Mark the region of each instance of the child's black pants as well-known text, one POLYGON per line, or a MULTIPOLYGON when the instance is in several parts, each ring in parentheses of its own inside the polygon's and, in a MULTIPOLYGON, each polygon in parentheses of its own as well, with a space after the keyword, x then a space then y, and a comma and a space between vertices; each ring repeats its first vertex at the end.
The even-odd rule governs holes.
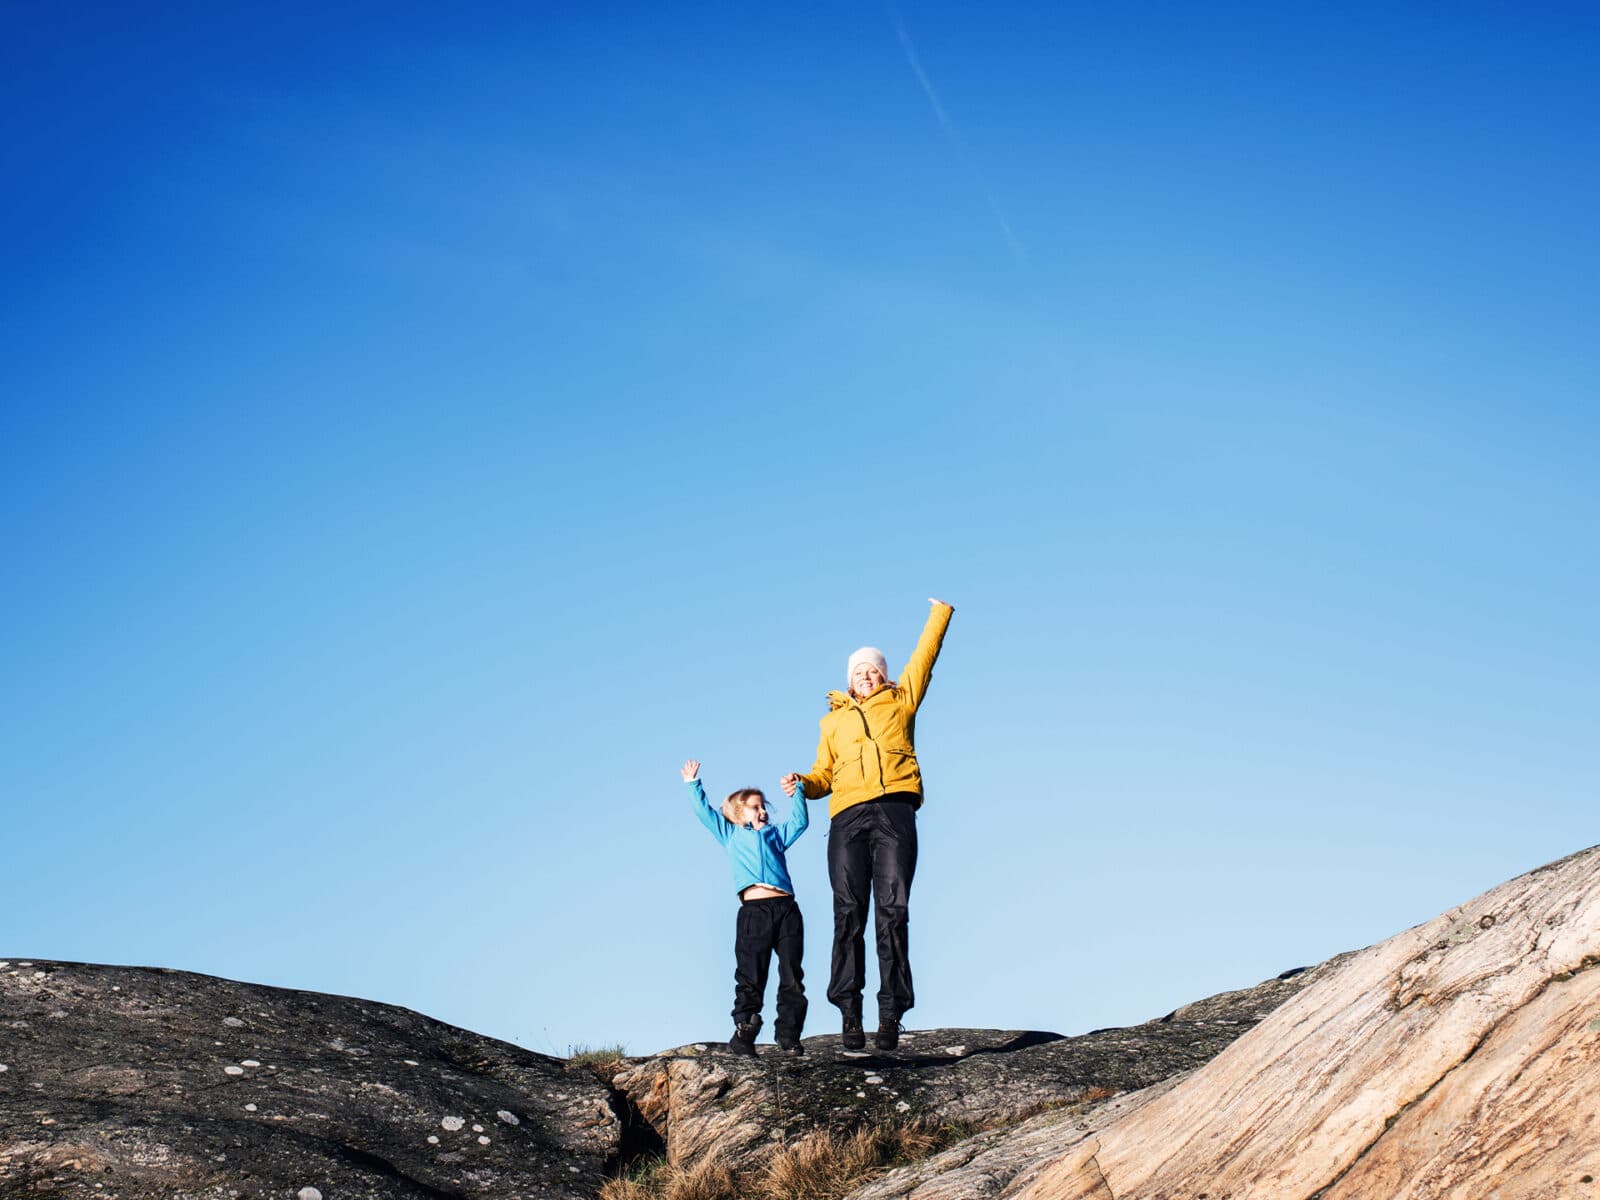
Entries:
POLYGON ((735 1003, 732 1015, 736 1023, 746 1022, 762 1011, 772 952, 777 954, 779 973, 775 1033, 782 1039, 798 1039, 806 1017, 807 1003, 804 993, 802 968, 804 933, 800 909, 792 897, 782 896, 744 901, 737 912, 735 953, 735 1003))

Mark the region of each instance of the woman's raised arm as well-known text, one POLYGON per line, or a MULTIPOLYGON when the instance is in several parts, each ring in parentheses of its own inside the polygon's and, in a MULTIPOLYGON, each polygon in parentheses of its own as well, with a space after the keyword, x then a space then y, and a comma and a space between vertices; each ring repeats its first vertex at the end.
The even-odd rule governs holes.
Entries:
POLYGON ((913 709, 920 706, 931 678, 932 670, 940 652, 945 634, 954 610, 952 606, 941 600, 930 598, 931 609, 916 646, 897 683, 904 690, 913 709))

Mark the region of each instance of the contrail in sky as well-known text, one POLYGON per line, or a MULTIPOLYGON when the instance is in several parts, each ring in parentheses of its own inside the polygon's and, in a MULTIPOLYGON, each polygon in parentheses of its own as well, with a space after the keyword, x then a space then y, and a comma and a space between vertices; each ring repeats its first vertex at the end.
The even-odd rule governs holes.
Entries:
POLYGON ((896 8, 891 3, 888 10, 906 58, 921 86, 939 123, 955 147, 964 165, 974 177, 1003 233, 1014 257, 1020 262, 1026 259, 1025 250, 1004 214, 994 193, 979 170, 964 140, 943 105, 936 90, 922 65, 908 31, 896 8))

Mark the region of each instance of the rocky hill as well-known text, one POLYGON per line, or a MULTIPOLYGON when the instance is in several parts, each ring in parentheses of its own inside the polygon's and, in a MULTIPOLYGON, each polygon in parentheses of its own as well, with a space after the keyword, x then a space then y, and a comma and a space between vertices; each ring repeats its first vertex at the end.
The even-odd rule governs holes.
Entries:
POLYGON ((84 1196, 175 1200, 594 1197, 613 1171, 650 1151, 687 1166, 717 1154, 733 1171, 758 1172, 780 1147, 883 1122, 937 1126, 959 1140, 936 1155, 858 1188, 852 1200, 1177 1200, 1367 1200, 1371 1198, 1600 1196, 1600 940, 1600 847, 1525 875, 1382 944, 1136 1025, 1069 1038, 1045 1032, 954 1029, 910 1032, 894 1054, 846 1054, 834 1034, 806 1039, 806 1056, 738 1059, 702 1043, 593 1072, 389 1006, 164 970, 0 960, 0 1196, 22 1200, 84 1196))

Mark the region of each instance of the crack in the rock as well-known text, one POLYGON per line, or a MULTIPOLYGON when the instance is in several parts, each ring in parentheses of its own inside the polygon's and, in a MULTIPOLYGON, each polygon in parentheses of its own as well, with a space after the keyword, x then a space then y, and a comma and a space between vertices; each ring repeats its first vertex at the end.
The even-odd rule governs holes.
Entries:
POLYGON ((627 1093, 610 1082, 602 1080, 609 1093, 609 1107, 619 1126, 618 1140, 615 1148, 605 1161, 601 1172, 608 1178, 619 1177, 640 1161, 656 1157, 666 1158, 667 1141, 654 1127, 627 1093))
POLYGON ((415 1188, 431 1200, 466 1200, 466 1193, 436 1188, 414 1177, 380 1155, 341 1142, 327 1142, 330 1148, 338 1155, 357 1167, 365 1168, 375 1173, 415 1188))
POLYGON ((1466 1053, 1419 1094, 1386 1119, 1382 1128, 1334 1178, 1308 1196, 1305 1200, 1321 1200, 1367 1157, 1408 1112, 1423 1102, 1447 1080, 1470 1061, 1507 1021, 1511 1020, 1522 1009, 1534 1003, 1554 984, 1570 981, 1574 977, 1600 966, 1600 956, 1586 955, 1574 967, 1547 977, 1524 1001, 1504 1013, 1487 1027, 1466 1053))
POLYGON ((1103 1190, 1108 1200, 1117 1200, 1115 1192, 1111 1186, 1100 1165, 1098 1159, 1101 1144, 1097 1139, 1086 1161, 1086 1165, 1092 1167, 1098 1184, 1097 1190, 1103 1190))

